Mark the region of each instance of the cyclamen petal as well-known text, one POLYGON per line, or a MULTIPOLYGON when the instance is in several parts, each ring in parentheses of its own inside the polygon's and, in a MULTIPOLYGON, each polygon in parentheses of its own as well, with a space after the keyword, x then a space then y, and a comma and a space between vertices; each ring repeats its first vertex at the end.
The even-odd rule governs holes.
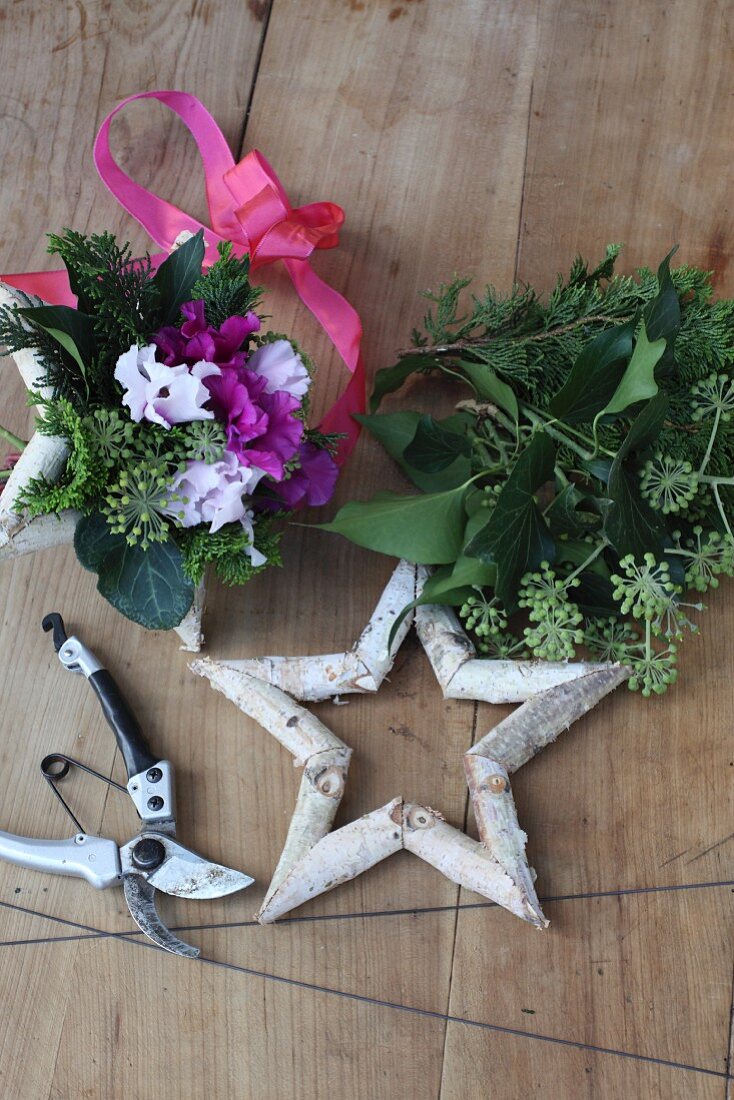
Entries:
POLYGON ((166 365, 190 364, 203 359, 221 366, 239 369, 244 366, 248 353, 242 348, 249 336, 260 329, 260 318, 251 310, 244 316, 235 315, 226 319, 219 329, 207 324, 204 301, 199 299, 184 304, 180 310, 186 319, 180 328, 173 326, 165 326, 153 337, 166 365))
POLYGON ((338 467, 329 452, 308 441, 302 443, 299 452, 299 466, 291 474, 289 478, 279 483, 266 482, 264 485, 272 495, 262 497, 257 503, 268 510, 293 509, 300 505, 319 506, 328 502, 333 493, 339 473, 338 467))
MULTIPOLYGON (((185 500, 183 504, 176 503, 171 506, 170 512, 184 528, 204 523, 209 524, 210 533, 214 533, 226 524, 239 521, 245 529, 252 533, 252 515, 244 502, 250 498, 263 474, 258 468, 241 466, 233 454, 226 452, 221 460, 212 465, 200 460, 188 462, 185 469, 174 478, 172 491, 185 500)), ((253 549, 250 556, 254 563, 253 554, 260 554, 253 549)))
POLYGON ((147 419, 158 419, 166 426, 214 418, 214 413, 202 407, 209 400, 209 392, 202 382, 191 374, 186 367, 167 368, 175 377, 168 381, 166 388, 169 393, 164 397, 156 396, 146 409, 147 419), (150 407, 155 410, 155 418, 150 411, 150 407))
POLYGON ((129 408, 132 419, 137 422, 142 420, 147 402, 146 384, 150 377, 150 371, 155 365, 155 345, 150 345, 140 348, 137 344, 133 344, 128 351, 119 356, 113 376, 125 389, 122 403, 129 408))
POLYGON ((175 424, 214 418, 214 413, 203 407, 211 395, 201 380, 220 370, 212 364, 196 364, 198 370, 190 371, 186 365, 168 366, 155 360, 156 345, 149 345, 142 348, 133 344, 130 349, 119 357, 113 377, 126 389, 121 403, 129 408, 131 417, 136 422, 146 419, 167 428, 175 424))
POLYGON ((249 369, 267 378, 266 393, 273 393, 277 391, 285 392, 295 397, 302 398, 308 390, 311 383, 311 378, 301 357, 287 340, 282 339, 262 345, 249 357, 247 365, 249 369))

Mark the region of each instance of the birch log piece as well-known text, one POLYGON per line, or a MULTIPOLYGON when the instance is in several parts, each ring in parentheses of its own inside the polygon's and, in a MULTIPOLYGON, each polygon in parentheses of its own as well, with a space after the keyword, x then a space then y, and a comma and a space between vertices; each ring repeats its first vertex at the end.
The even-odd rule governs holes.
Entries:
POLYGON ((398 629, 391 648, 387 645, 393 625, 401 611, 413 600, 415 591, 415 567, 410 563, 401 560, 393 573, 359 639, 350 650, 342 653, 287 657, 275 656, 222 662, 227 668, 255 676, 282 689, 295 698, 304 701, 320 701, 344 694, 377 692, 392 667, 396 653, 410 629, 413 614, 406 615, 398 629))
POLYGON ((81 514, 73 510, 67 510, 57 514, 42 515, 23 525, 4 543, 0 543, 0 563, 31 553, 65 545, 72 545, 76 527, 81 514))
POLYGON ((407 802, 403 808, 403 833, 404 847, 430 864, 456 884, 490 899, 522 919, 542 929, 549 925, 540 908, 532 882, 529 877, 529 891, 526 883, 515 881, 486 847, 445 822, 439 814, 429 808, 407 802))
POLYGON ((330 830, 343 795, 352 751, 347 746, 341 746, 313 755, 305 766, 294 811, 285 844, 262 905, 261 911, 265 910, 285 879, 293 869, 330 830))
POLYGON ((576 720, 595 706, 608 694, 630 677, 630 670, 622 664, 592 666, 593 671, 588 672, 570 683, 558 685, 532 697, 496 726, 468 751, 465 757, 478 756, 501 762, 509 774, 515 771, 553 741, 576 720))
MULTIPOLYGON (((36 433, 23 451, 0 495, 0 547, 5 546, 26 523, 37 522, 25 520, 19 502, 23 492, 33 479, 42 477, 51 482, 56 481, 65 467, 69 452, 66 440, 59 436, 49 436, 36 433)), ((52 391, 41 383, 46 370, 36 351, 24 349, 11 354, 27 389, 44 397, 52 397, 52 391)), ((13 288, 0 281, 0 306, 27 306, 29 301, 13 288)), ((29 304, 42 305, 41 300, 33 298, 29 304)))
MULTIPOLYGON (((423 605, 416 608, 415 619, 416 630, 446 699, 467 699, 492 703, 523 702, 535 694, 572 681, 602 667, 599 663, 507 660, 480 658, 452 608, 438 605, 423 605)), ((416 589, 419 596, 431 571, 420 565, 417 569, 416 589)))
POLYGON ((182 621, 174 629, 183 643, 179 648, 184 651, 191 652, 199 652, 204 644, 203 619, 206 601, 207 579, 205 575, 195 589, 194 599, 191 607, 182 621))
POLYGON ((271 889, 257 916, 259 923, 271 923, 308 901, 352 879, 403 848, 422 858, 452 881, 497 903, 522 919, 540 928, 547 927, 547 922, 540 911, 531 881, 531 896, 515 882, 485 847, 446 823, 439 814, 429 808, 397 799, 320 839, 291 869, 275 889, 271 889))
POLYGON ((534 886, 535 876, 528 864, 526 853, 527 835, 520 827, 507 771, 499 761, 468 754, 463 758, 473 810, 482 844, 516 886, 524 900, 526 908, 544 920, 534 886))
POLYGON ((402 799, 396 798, 387 804, 325 836, 314 845, 287 874, 276 890, 269 891, 268 897, 255 918, 261 923, 271 923, 306 902, 352 879, 403 848, 402 799))
POLYGON ((280 689, 243 673, 235 673, 205 658, 190 665, 193 671, 209 679, 213 687, 221 692, 283 744, 294 757, 294 764, 305 766, 300 788, 285 844, 262 906, 264 911, 292 870, 329 833, 344 792, 352 750, 316 718, 280 689))
POLYGON ((251 675, 230 669, 220 663, 205 658, 191 663, 190 667, 193 672, 209 680, 212 687, 227 697, 241 710, 275 737, 294 756, 294 766, 305 766, 316 754, 337 748, 347 749, 343 742, 314 715, 299 705, 282 690, 251 675))
POLYGON ((413 622, 446 699, 466 699, 496 703, 522 702, 537 693, 574 680, 602 667, 599 663, 497 660, 478 657, 474 646, 451 608, 437 605, 422 605, 405 615, 389 648, 390 632, 400 612, 420 594, 431 570, 400 560, 359 640, 348 652, 305 656, 275 656, 222 662, 226 667, 252 675, 281 688, 302 701, 319 701, 344 694, 376 692, 391 669, 397 652, 413 622))

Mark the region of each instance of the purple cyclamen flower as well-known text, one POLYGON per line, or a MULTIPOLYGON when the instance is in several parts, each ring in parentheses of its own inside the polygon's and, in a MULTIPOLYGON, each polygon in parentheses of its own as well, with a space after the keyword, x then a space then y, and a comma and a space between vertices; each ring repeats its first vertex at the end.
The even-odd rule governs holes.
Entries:
POLYGON ((197 362, 190 368, 185 365, 167 366, 155 360, 156 346, 152 344, 142 347, 135 344, 119 357, 113 377, 125 388, 122 404, 129 408, 131 417, 136 423, 144 419, 168 428, 175 424, 214 418, 214 413, 203 407, 210 397, 209 391, 201 380, 219 374, 219 368, 208 362, 197 362))
POLYGON ((301 357, 287 340, 281 339, 263 345, 254 351, 247 361, 247 368, 267 379, 266 393, 278 391, 285 392, 295 397, 302 398, 306 393, 311 383, 311 377, 301 357))
POLYGON ((333 494, 339 472, 337 464, 328 452, 309 441, 301 443, 299 452, 300 466, 292 472, 289 478, 277 484, 271 482, 261 483, 261 489, 266 489, 271 496, 258 496, 255 502, 257 506, 272 510, 293 509, 300 505, 319 506, 328 502, 333 494))
POLYGON ((303 422, 293 415, 300 407, 300 401, 286 392, 267 393, 267 378, 244 368, 238 371, 224 368, 219 376, 209 378, 207 384, 217 418, 225 424, 227 433, 227 449, 236 455, 240 463, 246 466, 256 466, 278 482, 284 477, 286 463, 296 454, 304 432, 303 422))
POLYGON ((244 316, 231 316, 217 329, 206 323, 203 299, 183 304, 181 311, 186 319, 180 328, 173 326, 165 326, 152 338, 161 354, 164 363, 171 365, 185 364, 191 365, 202 360, 224 367, 237 368, 243 367, 248 354, 241 349, 248 337, 260 329, 260 321, 256 314, 250 311, 244 316))
MULTIPOLYGON (((202 460, 188 462, 185 469, 174 477, 172 490, 182 499, 171 504, 168 511, 184 528, 207 523, 212 534, 226 524, 237 522, 254 538, 253 514, 247 503, 262 476, 262 471, 253 467, 242 467, 232 453, 226 451, 220 461, 209 464, 202 460)), ((246 551, 253 565, 263 565, 267 558, 252 545, 246 551)))

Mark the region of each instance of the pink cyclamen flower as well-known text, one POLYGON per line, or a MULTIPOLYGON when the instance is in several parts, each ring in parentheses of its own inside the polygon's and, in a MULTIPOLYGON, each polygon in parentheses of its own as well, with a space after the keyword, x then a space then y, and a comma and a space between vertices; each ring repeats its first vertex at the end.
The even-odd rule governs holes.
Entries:
POLYGON ((205 317, 205 307, 203 299, 183 304, 181 311, 186 319, 180 328, 173 326, 164 326, 152 339, 160 351, 163 362, 170 366, 184 363, 191 366, 202 360, 224 367, 238 368, 244 366, 248 354, 241 349, 248 337, 260 329, 260 320, 252 310, 244 316, 233 316, 225 320, 219 329, 207 324, 205 317))
MULTIPOLYGON (((209 464, 202 460, 188 462, 185 469, 174 477, 172 489, 182 500, 172 503, 168 511, 184 528, 208 523, 210 532, 214 533, 227 523, 239 522, 254 541, 253 513, 247 504, 262 475, 262 471, 251 467, 242 467, 232 453, 225 451, 222 460, 209 464)), ((253 544, 246 551, 253 565, 265 564, 266 558, 253 544)))
POLYGON ((303 422, 293 414, 300 408, 300 401, 286 392, 267 393, 267 378, 246 368, 236 371, 224 368, 219 376, 208 378, 207 383, 216 415, 226 426, 229 451, 235 454, 241 465, 256 466, 278 482, 284 477, 286 463, 296 454, 304 432, 303 422))
POLYGON ((280 339, 270 343, 266 343, 254 351, 247 361, 247 368, 267 379, 265 393, 271 393, 278 391, 284 392, 301 399, 306 393, 311 383, 311 377, 301 357, 287 340, 280 339))
POLYGON ((292 510, 300 505, 319 506, 328 502, 333 494, 339 471, 337 464, 328 451, 308 441, 301 443, 299 452, 300 466, 291 473, 290 477, 279 483, 267 482, 261 483, 260 488, 273 495, 261 495, 256 498, 256 506, 271 510, 292 510))
POLYGON ((203 407, 210 397, 209 391, 202 380, 220 373, 219 368, 209 362, 199 361, 190 368, 185 364, 168 366, 155 360, 156 346, 152 344, 142 347, 135 344, 118 358, 114 376, 124 389, 122 404, 129 408, 131 417, 136 423, 144 419, 167 428, 175 424, 214 418, 214 413, 203 407))

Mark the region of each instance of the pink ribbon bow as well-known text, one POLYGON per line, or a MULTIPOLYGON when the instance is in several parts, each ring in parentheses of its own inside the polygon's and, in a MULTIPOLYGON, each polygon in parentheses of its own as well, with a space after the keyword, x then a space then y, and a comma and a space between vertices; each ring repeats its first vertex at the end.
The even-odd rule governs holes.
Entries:
MULTIPOLYGON (((139 221, 164 252, 151 258, 155 264, 162 262, 183 230, 204 232, 206 266, 217 259, 217 243, 231 241, 236 255, 250 254, 252 268, 282 260, 302 301, 327 333, 352 376, 346 388, 322 420, 321 431, 345 435, 338 452, 342 463, 351 451, 360 433, 352 414, 365 411, 364 368, 360 353, 361 325, 358 314, 346 300, 313 272, 308 261, 314 249, 336 248, 344 214, 338 205, 322 201, 293 209, 278 178, 266 159, 254 149, 237 164, 215 120, 196 97, 179 91, 149 91, 127 97, 104 119, 94 144, 94 160, 102 180, 121 205, 139 221), (165 104, 180 117, 196 141, 204 166, 207 197, 211 226, 204 225, 131 179, 114 160, 109 145, 110 126, 115 115, 133 100, 153 98, 165 104)), ((77 304, 64 270, 1 276, 9 284, 56 304, 77 304)))

